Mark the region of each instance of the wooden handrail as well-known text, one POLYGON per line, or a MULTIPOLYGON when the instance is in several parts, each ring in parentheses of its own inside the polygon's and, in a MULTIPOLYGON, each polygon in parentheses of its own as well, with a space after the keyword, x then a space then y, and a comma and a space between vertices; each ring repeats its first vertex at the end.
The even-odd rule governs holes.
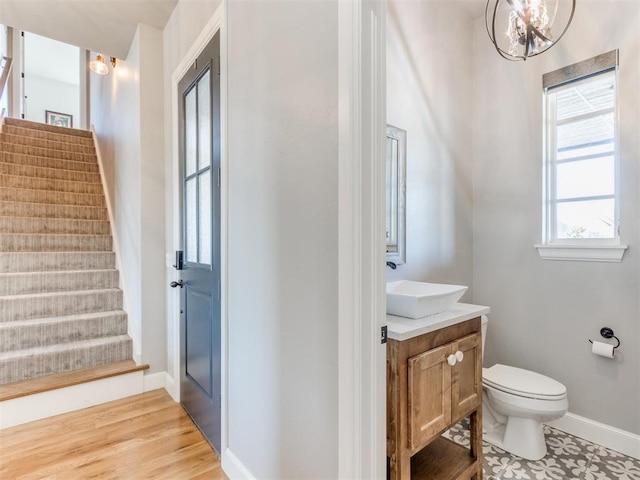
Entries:
POLYGON ((12 66, 12 58, 10 57, 3 56, 1 61, 4 61, 4 65, 2 68, 2 73, 0 76, 0 99, 3 94, 8 81, 12 66))

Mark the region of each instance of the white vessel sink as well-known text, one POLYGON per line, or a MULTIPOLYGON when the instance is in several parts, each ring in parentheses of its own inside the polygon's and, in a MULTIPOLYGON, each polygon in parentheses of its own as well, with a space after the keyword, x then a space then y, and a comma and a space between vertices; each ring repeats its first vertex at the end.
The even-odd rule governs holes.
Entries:
POLYGON ((427 283, 402 280, 387 283, 386 291, 387 305, 387 313, 394 315, 415 319, 448 311, 453 307, 467 290, 467 286, 427 283))

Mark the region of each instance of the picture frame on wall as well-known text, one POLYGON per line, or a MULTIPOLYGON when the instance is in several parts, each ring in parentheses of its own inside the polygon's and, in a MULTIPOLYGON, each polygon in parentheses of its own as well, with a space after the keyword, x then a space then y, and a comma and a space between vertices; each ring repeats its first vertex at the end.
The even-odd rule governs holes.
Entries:
POLYGON ((46 110, 45 112, 46 116, 46 123, 52 125, 71 128, 73 127, 73 116, 69 114, 65 114, 63 113, 46 110))

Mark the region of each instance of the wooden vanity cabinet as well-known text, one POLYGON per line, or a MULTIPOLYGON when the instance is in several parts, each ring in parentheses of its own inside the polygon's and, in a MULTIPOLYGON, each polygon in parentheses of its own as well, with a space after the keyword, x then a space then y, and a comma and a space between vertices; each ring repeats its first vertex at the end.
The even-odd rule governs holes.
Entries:
POLYGON ((387 356, 387 454, 390 460, 390 479, 395 480, 423 479, 482 479, 482 441, 481 418, 482 388, 482 363, 480 317, 402 341, 389 340, 387 356), (441 437, 442 433, 466 416, 470 416, 471 444, 470 448, 463 447, 441 437))

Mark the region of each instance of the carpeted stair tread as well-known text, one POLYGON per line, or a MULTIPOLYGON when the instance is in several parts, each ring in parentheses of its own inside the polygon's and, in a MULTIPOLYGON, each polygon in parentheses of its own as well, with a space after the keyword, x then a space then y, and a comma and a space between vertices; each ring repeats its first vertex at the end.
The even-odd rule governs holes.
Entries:
POLYGON ((6 142, 0 142, 0 149, 7 152, 14 153, 31 155, 36 156, 40 156, 65 160, 81 161, 92 162, 96 162, 96 155, 92 154, 50 149, 40 147, 30 146, 6 142))
POLYGON ((115 253, 111 251, 80 251, 70 252, 66 251, 58 252, 0 252, 0 271, 5 272, 41 272, 58 271, 79 270, 110 269, 115 268, 115 253))
POLYGON ((0 218, 0 231, 8 233, 58 234, 104 235, 111 234, 109 221, 56 218, 18 217, 12 217, 4 216, 0 218))
POLYGON ((127 314, 122 310, 124 293, 120 290, 106 201, 92 132, 53 126, 17 119, 5 119, 0 136, 0 385, 10 383, 14 384, 49 375, 53 376, 131 360, 133 353, 132 340, 127 334, 127 314))
POLYGON ((12 351, 10 352, 4 352, 0 353, 0 361, 5 360, 8 358, 13 358, 26 357, 32 354, 31 350, 38 350, 38 353, 49 353, 69 348, 70 349, 79 349, 89 345, 103 345, 108 343, 126 340, 126 335, 119 335, 114 338, 107 339, 103 338, 79 341, 68 345, 63 345, 61 349, 54 345, 12 351))
POLYGON ((30 135, 17 135, 9 133, 3 131, 0 135, 0 142, 23 145, 57 151, 64 151, 89 154, 95 154, 95 149, 93 145, 84 145, 76 143, 38 138, 30 135))
POLYGON ((53 346, 39 347, 10 352, 0 353, 0 384, 5 384, 43 376, 57 374, 132 359, 132 339, 127 335, 116 336, 73 342, 53 346))
POLYGON ((121 310, 109 311, 24 320, 4 323, 0 323, 0 352, 7 352, 89 339, 125 335, 127 331, 127 314, 121 310))
POLYGON ((41 190, 72 193, 91 194, 103 194, 103 188, 101 183, 90 183, 66 180, 45 178, 29 177, 16 175, 0 174, 0 185, 5 187, 14 188, 27 188, 35 190, 41 190))
POLYGON ((45 130, 37 130, 37 129, 21 127, 13 125, 7 125, 5 124, 3 128, 3 132, 14 135, 30 137, 43 140, 51 140, 64 143, 78 144, 92 147, 94 146, 93 139, 90 137, 57 133, 45 130))
POLYGON ((96 172, 85 172, 74 170, 67 170, 59 168, 42 167, 27 165, 22 165, 15 163, 0 162, 0 174, 16 176, 21 176, 31 178, 36 178, 71 181, 76 182, 101 184, 100 174, 96 172))
POLYGON ((97 206, 103 207, 105 204, 104 194, 90 194, 44 190, 40 190, 28 188, 13 188, 0 185, 0 201, 16 201, 36 203, 46 203, 68 205, 97 206))
POLYGON ((71 291, 118 288, 119 282, 119 272, 115 269, 104 269, 100 270, 82 270, 23 272, 0 273, 0 296, 29 294, 37 293, 71 291))
POLYGON ((58 159, 47 157, 24 154, 5 152, 0 150, 0 161, 7 163, 12 163, 37 167, 52 168, 56 168, 64 170, 81 171, 86 172, 99 173, 99 166, 97 162, 89 162, 58 159))
POLYGON ((116 288, 104 289, 58 292, 0 296, 0 322, 8 322, 40 318, 122 309, 122 291, 116 288))
POLYGON ((76 205, 70 205, 26 202, 10 201, 0 200, 0 216, 9 216, 34 218, 92 220, 97 221, 108 221, 108 210, 104 207, 100 207, 76 205))
POLYGON ((4 124, 8 125, 31 129, 46 131, 66 135, 78 136, 88 138, 92 138, 92 132, 88 130, 70 128, 66 127, 62 127, 35 122, 27 120, 7 117, 4 124))
POLYGON ((40 252, 44 251, 53 252, 76 251, 112 251, 112 237, 109 235, 90 235, 68 234, 34 234, 12 233, 0 233, 0 252, 40 252))

